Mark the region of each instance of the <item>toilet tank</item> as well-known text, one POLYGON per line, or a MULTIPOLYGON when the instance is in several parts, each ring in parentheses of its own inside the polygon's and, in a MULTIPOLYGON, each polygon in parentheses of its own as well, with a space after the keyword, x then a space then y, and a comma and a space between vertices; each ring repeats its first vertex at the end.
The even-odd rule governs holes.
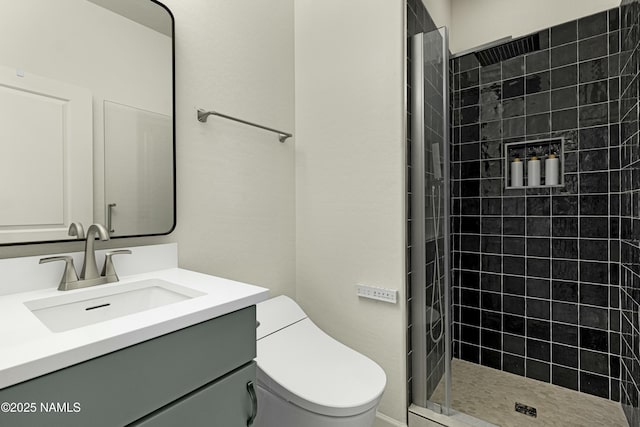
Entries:
POLYGON ((279 296, 257 304, 256 316, 258 324, 257 331, 257 340, 274 333, 308 317, 296 302, 286 296, 279 296))

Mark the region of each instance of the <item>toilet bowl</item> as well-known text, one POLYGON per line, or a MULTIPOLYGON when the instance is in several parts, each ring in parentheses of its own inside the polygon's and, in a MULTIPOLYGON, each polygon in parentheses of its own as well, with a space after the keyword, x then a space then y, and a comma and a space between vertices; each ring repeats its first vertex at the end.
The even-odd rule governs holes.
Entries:
POLYGON ((335 340, 318 328, 294 301, 284 295, 257 304, 257 384, 258 410, 255 427, 372 427, 376 411, 386 384, 386 376, 382 368, 370 359, 335 340))

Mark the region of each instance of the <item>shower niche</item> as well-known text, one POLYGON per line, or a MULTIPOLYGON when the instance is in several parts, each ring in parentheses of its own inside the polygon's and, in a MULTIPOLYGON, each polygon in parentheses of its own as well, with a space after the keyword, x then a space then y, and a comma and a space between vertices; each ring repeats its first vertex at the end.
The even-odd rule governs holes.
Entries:
POLYGON ((505 189, 544 188, 559 188, 564 187, 564 148, 565 142, 564 138, 552 138, 508 143, 504 144, 504 165, 505 189))

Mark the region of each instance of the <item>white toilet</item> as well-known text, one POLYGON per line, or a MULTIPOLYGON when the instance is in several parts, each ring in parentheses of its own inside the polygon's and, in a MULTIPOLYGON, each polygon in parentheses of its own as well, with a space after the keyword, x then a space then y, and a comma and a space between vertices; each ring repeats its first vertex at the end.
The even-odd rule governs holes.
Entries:
POLYGON ((369 427, 373 425, 377 408, 386 384, 386 376, 382 368, 370 359, 335 340, 319 329, 293 300, 284 295, 257 304, 257 375, 258 414, 254 426, 259 427, 369 427))

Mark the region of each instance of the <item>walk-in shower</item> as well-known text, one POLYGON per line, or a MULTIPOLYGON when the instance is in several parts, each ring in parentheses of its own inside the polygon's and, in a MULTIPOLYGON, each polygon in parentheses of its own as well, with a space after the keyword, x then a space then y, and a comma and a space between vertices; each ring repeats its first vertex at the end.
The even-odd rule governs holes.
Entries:
POLYGON ((623 0, 622 6, 585 16, 511 40, 456 56, 450 55, 447 29, 437 29, 420 0, 407 0, 408 246, 409 361, 410 427, 432 426, 422 419, 447 425, 451 420, 485 426, 640 426, 640 335, 638 323, 640 316, 640 252, 638 218, 640 147, 638 87, 640 83, 640 8, 638 0, 623 0), (527 179, 528 163, 558 158, 561 179, 554 185, 527 179), (510 184, 510 167, 517 157, 526 164, 522 187, 510 184), (515 52, 512 45, 521 41, 528 43, 515 52))

